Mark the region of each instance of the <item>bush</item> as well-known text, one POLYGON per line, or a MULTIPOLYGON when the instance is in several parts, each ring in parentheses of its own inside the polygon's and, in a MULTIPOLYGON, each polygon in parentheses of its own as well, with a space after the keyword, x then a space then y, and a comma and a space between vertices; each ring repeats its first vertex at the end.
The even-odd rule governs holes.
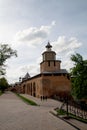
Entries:
POLYGON ((0 79, 0 89, 2 92, 6 91, 4 90, 8 88, 8 82, 7 81, 4 77, 0 79))

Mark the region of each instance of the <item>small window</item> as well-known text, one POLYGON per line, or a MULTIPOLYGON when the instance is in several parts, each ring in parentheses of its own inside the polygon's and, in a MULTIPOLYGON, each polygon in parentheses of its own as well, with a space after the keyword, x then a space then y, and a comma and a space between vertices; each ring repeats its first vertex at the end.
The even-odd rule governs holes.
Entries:
POLYGON ((50 61, 48 61, 48 66, 50 66, 50 61))
POLYGON ((56 66, 55 61, 54 62, 54 66, 56 66))

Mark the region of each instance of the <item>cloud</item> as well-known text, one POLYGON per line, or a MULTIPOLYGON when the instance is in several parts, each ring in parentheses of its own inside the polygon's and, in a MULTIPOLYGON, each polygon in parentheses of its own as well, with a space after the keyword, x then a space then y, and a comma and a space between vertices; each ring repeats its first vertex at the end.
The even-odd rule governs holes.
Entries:
POLYGON ((20 70, 24 73, 30 72, 31 73, 34 69, 35 67, 36 69, 35 64, 30 64, 29 66, 27 65, 21 66, 20 70))
POLYGON ((62 68, 66 68, 68 71, 73 65, 73 64, 71 60, 70 59, 71 55, 75 53, 76 50, 82 46, 82 43, 78 41, 78 39, 74 37, 67 38, 66 36, 59 36, 57 40, 53 42, 52 41, 53 46, 53 50, 56 51, 57 55, 57 59, 61 59, 62 61, 62 68))
POLYGON ((31 27, 27 29, 17 32, 15 36, 15 40, 13 41, 12 48, 15 48, 17 50, 18 56, 16 59, 12 59, 8 61, 10 61, 10 65, 9 62, 7 63, 10 68, 10 71, 8 67, 7 70, 8 75, 10 75, 11 74, 17 76, 15 77, 19 77, 19 73, 21 77, 22 74, 22 76, 26 74, 28 72, 29 72, 31 76, 36 74, 38 71, 38 73, 40 72, 39 69, 39 64, 41 61, 41 47, 44 40, 46 40, 51 32, 52 27, 55 25, 55 21, 52 21, 50 25, 47 26, 43 25, 39 27, 31 27), (14 63, 14 68, 12 67, 13 65, 14 63), (15 70, 15 73, 12 71, 15 70), (17 72, 18 74, 16 74, 17 72))
MULTIPOLYGON (((14 59, 11 59, 9 67, 7 70, 7 73, 9 81, 11 82, 13 78, 13 81, 19 80, 19 77, 23 77, 27 72, 31 75, 29 76, 33 76, 39 73, 40 73, 40 63, 42 60, 41 53, 45 51, 43 48, 45 49, 45 47, 46 46, 42 47, 44 44, 40 44, 43 43, 43 42, 48 40, 46 39, 50 36, 53 26, 55 26, 55 21, 52 21, 50 25, 46 26, 35 27, 31 27, 27 29, 21 31, 16 34, 14 43, 16 43, 13 47, 15 46, 15 48, 18 52, 18 58, 14 59), (12 77, 9 76, 11 75, 12 77)), ((71 54, 74 54, 75 50, 81 47, 82 43, 78 41, 79 40, 75 37, 72 37, 68 38, 65 36, 59 36, 57 40, 56 40, 51 43, 53 46, 53 50, 57 53, 56 58, 57 59, 62 61, 61 66, 62 66, 61 68, 69 70, 72 66, 73 65, 70 59, 71 54)))
POLYGON ((31 27, 27 29, 17 32, 17 33, 15 37, 16 40, 20 42, 26 42, 30 44, 35 44, 40 42, 46 39, 47 37, 48 39, 48 37, 51 32, 52 27, 55 25, 55 21, 52 21, 52 23, 50 25, 46 26, 43 25, 39 27, 31 27))
POLYGON ((59 53, 61 53, 73 51, 78 48, 83 44, 76 39, 78 38, 72 37, 68 39, 66 36, 59 36, 57 40, 58 41, 55 41, 52 43, 54 47, 55 50, 59 53))
POLYGON ((56 25, 56 21, 52 21, 51 25, 53 26, 56 25))

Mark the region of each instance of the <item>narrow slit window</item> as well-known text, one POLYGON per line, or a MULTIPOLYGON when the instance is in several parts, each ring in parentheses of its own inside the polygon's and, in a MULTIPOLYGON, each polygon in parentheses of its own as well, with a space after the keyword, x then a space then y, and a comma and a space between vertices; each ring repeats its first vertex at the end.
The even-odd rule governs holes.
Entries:
POLYGON ((55 61, 54 62, 54 66, 56 66, 55 61))
POLYGON ((48 61, 48 66, 50 66, 50 61, 48 61))

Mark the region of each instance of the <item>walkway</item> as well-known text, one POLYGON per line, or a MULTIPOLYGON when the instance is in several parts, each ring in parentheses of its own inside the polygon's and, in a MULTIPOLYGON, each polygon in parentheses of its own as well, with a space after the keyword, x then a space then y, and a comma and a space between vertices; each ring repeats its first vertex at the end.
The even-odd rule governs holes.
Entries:
MULTIPOLYGON (((55 113, 54 109, 59 107, 60 108, 62 104, 62 102, 51 99, 47 99, 47 102, 46 100, 42 101, 40 100, 42 99, 36 98, 27 94, 20 94, 23 96, 34 101, 39 105, 41 105, 39 106, 45 109, 47 109, 48 112, 53 111, 51 112, 55 113)), ((87 130, 87 124, 84 123, 74 119, 70 119, 66 121, 68 121, 68 122, 74 125, 81 130, 87 130)))
POLYGON ((49 99, 45 100, 47 99, 42 100, 39 98, 37 98, 27 94, 21 94, 22 96, 27 98, 35 102, 39 105, 41 105, 39 106, 45 109, 48 109, 48 111, 52 110, 58 107, 60 108, 62 104, 61 102, 47 98, 49 99))
MULTIPOLYGON (((51 108, 53 107, 54 109, 54 105, 52 104, 51 104, 47 106, 46 107, 42 105, 43 106, 32 106, 28 105, 21 100, 14 94, 10 92, 7 92, 1 96, 0 97, 0 130, 77 130, 65 122, 61 120, 58 118, 57 118, 50 113, 48 112, 48 108, 50 111, 50 105, 52 105, 51 108)), ((44 102, 43 104, 45 104, 44 102)))

